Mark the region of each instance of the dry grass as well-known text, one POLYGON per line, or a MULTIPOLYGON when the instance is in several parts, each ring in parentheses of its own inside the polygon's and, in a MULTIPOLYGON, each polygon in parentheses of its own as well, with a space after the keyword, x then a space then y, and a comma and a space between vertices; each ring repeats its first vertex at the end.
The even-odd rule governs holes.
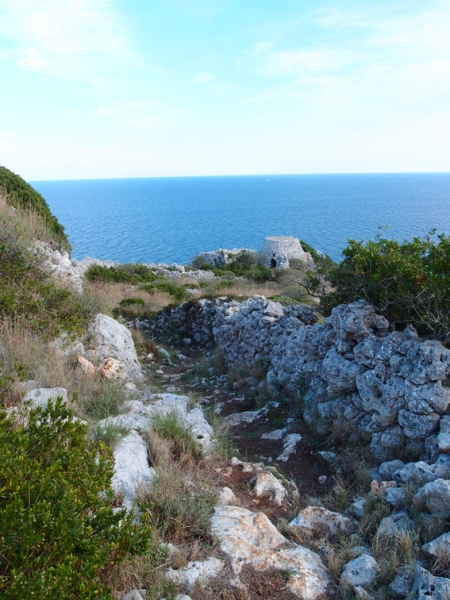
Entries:
POLYGON ((118 307, 120 302, 124 299, 132 297, 141 299, 146 303, 148 311, 159 311, 173 303, 173 298, 167 293, 156 290, 151 293, 137 287, 128 284, 112 283, 90 282, 85 281, 84 286, 100 299, 104 307, 104 310, 110 314, 114 308, 118 307))
MULTIPOLYGON (((37 334, 30 331, 26 326, 5 321, 0 324, 0 373, 12 376, 16 380, 37 380, 40 387, 62 387, 67 390, 71 406, 77 415, 90 421, 95 421, 118 413, 122 404, 126 398, 123 388, 112 381, 104 380, 97 375, 91 376, 81 371, 76 365, 72 357, 65 357, 57 350, 51 347, 37 334)), ((21 398, 13 391, 4 398, 4 403, 16 403, 21 398)))
POLYGON ((6 195, 0 193, 0 217, 10 222, 15 227, 17 236, 23 241, 29 243, 37 239, 46 242, 54 242, 54 237, 48 229, 44 221, 33 211, 25 211, 18 208, 14 209, 5 199, 6 195))

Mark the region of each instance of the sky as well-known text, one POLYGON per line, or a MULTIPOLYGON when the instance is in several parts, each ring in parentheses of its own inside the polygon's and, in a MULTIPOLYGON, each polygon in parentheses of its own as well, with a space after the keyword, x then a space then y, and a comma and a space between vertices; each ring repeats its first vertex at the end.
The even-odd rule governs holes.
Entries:
POLYGON ((124 0, 0 0, 0 163, 29 180, 211 175, 399 172, 450 172, 450 0, 124 0))

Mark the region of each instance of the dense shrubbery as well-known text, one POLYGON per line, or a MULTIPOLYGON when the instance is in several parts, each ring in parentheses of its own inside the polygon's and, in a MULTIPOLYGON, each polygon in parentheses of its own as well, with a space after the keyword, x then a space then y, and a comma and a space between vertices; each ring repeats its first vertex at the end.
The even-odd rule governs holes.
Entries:
POLYGON ((370 241, 366 244, 352 240, 343 252, 344 260, 329 271, 329 281, 334 291, 322 298, 322 307, 327 314, 335 306, 362 298, 375 306, 393 325, 401 328, 407 324, 413 324, 421 334, 430 335, 447 342, 450 334, 450 236, 440 235, 435 236, 433 231, 429 236, 400 243, 394 240, 377 237, 375 241, 370 241))
POLYGON ((230 275, 238 277, 245 277, 248 279, 257 283, 263 283, 271 280, 273 277, 272 271, 267 267, 258 263, 258 258, 256 254, 246 251, 242 251, 229 263, 218 268, 206 263, 200 266, 202 270, 211 270, 215 275, 220 277, 230 275))
POLYGON ((86 271, 85 275, 86 279, 94 282, 113 283, 127 283, 132 284, 147 283, 155 281, 156 277, 153 271, 144 265, 131 263, 122 265, 119 267, 108 267, 100 265, 93 265, 86 271))
POLYGON ((48 228, 53 235, 56 241, 60 243, 65 249, 71 249, 65 233, 64 228, 52 214, 44 198, 19 176, 2 166, 0 166, 0 190, 6 193, 8 203, 17 208, 33 212, 42 218, 48 228))
POLYGON ((86 426, 79 421, 58 400, 54 407, 29 412, 20 419, 0 413, 0 454, 2 458, 0 472, 0 596, 5 599, 36 598, 47 600, 58 598, 106 599, 112 596, 101 580, 105 570, 124 559, 129 553, 143 553, 151 544, 151 529, 145 524, 133 525, 133 515, 113 511, 114 498, 110 485, 113 468, 109 450, 103 445, 98 446, 86 440, 86 426))

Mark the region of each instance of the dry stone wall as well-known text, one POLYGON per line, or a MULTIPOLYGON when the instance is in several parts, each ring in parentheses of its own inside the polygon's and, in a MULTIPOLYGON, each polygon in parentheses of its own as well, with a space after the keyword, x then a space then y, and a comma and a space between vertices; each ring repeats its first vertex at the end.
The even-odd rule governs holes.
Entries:
POLYGON ((450 401, 450 351, 437 341, 420 339, 412 326, 402 332, 390 331, 389 323, 364 301, 336 307, 322 325, 317 322, 317 314, 308 307, 300 305, 285 307, 259 296, 243 302, 220 300, 203 300, 175 308, 139 325, 153 337, 169 329, 178 330, 186 341, 191 340, 202 346, 218 345, 228 368, 238 365, 250 368, 263 361, 268 370, 266 384, 272 393, 287 392, 298 397, 306 388, 304 418, 311 424, 323 428, 325 423, 346 427, 352 434, 366 439, 375 455, 382 460, 394 459, 405 453, 434 462, 441 452, 450 452, 446 414, 450 401))

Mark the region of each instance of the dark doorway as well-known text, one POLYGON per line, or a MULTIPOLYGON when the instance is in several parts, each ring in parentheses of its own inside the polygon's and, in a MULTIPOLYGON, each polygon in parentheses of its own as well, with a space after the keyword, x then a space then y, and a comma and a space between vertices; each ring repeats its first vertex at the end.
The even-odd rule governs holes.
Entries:
POLYGON ((271 258, 270 265, 271 268, 275 268, 277 266, 276 264, 276 260, 275 258, 271 258))

